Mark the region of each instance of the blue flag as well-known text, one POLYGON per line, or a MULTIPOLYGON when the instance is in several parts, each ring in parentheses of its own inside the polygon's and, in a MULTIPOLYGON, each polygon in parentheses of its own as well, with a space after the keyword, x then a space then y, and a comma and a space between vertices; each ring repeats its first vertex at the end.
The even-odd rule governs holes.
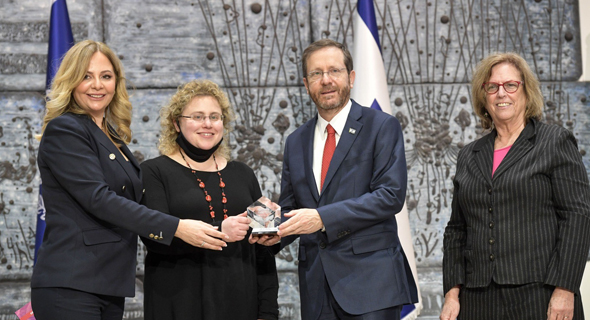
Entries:
MULTIPOLYGON (((47 92, 50 90, 52 81, 58 69, 62 59, 66 52, 73 46, 74 42, 66 1, 64 0, 53 0, 52 3, 50 17, 49 40, 47 60, 46 88, 47 92)), ((42 196, 42 185, 39 186, 39 196, 36 231, 35 244, 35 251, 34 262, 36 263, 38 251, 42 243, 43 238, 46 225, 45 220, 45 208, 42 196)))
MULTIPOLYGON (((354 31, 354 43, 352 52, 354 69, 356 74, 355 82, 351 92, 351 98, 360 104, 392 114, 386 75, 384 67, 376 20, 375 8, 372 0, 358 0, 356 12, 353 17, 354 31)), ((404 306, 401 315, 402 320, 416 319, 422 308, 422 302, 418 284, 417 273, 408 212, 405 204, 403 208, 396 216, 400 242, 406 255, 411 268, 418 291, 419 303, 404 306)))
POLYGON ((66 0, 53 0, 50 17, 49 42, 47 60, 46 89, 49 90, 51 86, 51 83, 58 69, 62 59, 66 52, 73 46, 74 42, 67 6, 66 0))

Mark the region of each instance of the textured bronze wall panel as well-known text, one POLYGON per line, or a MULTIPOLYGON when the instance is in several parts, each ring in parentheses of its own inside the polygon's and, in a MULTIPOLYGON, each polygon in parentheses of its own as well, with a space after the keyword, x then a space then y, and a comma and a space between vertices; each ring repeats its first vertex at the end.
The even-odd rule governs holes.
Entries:
MULTIPOLYGON (((393 113, 399 118, 404 128, 409 173, 407 201, 424 308, 419 319, 437 319, 442 301, 442 236, 449 217, 456 157, 462 147, 483 134, 471 107, 469 81, 472 70, 481 58, 494 51, 516 51, 525 57, 541 80, 546 102, 546 120, 572 130, 577 138, 584 161, 590 173, 590 83, 576 82, 582 71, 578 1, 521 0, 423 0, 375 0, 393 113)), ((237 112, 237 117, 230 141, 235 158, 249 164, 257 173, 264 194, 274 199, 278 198, 283 145, 288 134, 316 114, 302 83, 301 52, 312 40, 327 37, 346 42, 350 47, 354 42, 351 16, 356 0, 272 0, 218 1, 67 0, 76 41, 88 38, 105 41, 121 56, 129 81, 137 87, 132 96, 134 108, 132 149, 139 160, 158 156, 159 111, 181 83, 197 78, 212 79, 224 88, 237 112)), ((32 264, 39 180, 35 164, 38 142, 31 137, 39 131, 43 107, 49 11, 50 1, 26 0, 0 0, 0 180, 0 293, 0 318, 13 318, 14 309, 27 302, 32 264)), ((297 264, 297 246, 293 245, 279 253, 281 319, 299 319, 297 264)), ((145 248, 139 245, 137 295, 127 303, 126 319, 142 319, 142 280, 145 248)))
POLYGON ((105 0, 106 40, 124 60, 128 78, 138 87, 175 87, 183 82, 196 78, 207 78, 227 87, 286 86, 298 86, 302 84, 299 69, 300 49, 310 42, 309 8, 306 2, 293 0, 279 1, 214 1, 210 0, 188 1, 125 1, 105 0))
MULTIPOLYGON (((389 83, 402 84, 425 83, 447 83, 468 82, 477 62, 492 52, 501 51, 514 51, 523 56, 542 80, 557 81, 576 81, 582 73, 578 1, 512 0, 467 1, 463 0, 428 0, 424 1, 406 0, 393 1, 375 0, 375 5, 381 45, 389 83)), ((324 0, 312 2, 312 28, 314 40, 327 37, 345 42, 350 45, 354 42, 351 12, 356 9, 356 0, 324 0)))

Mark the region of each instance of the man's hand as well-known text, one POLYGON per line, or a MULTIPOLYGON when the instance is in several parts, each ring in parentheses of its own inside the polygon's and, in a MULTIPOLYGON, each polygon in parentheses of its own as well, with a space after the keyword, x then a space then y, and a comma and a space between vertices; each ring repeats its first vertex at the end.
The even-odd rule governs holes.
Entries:
POLYGON ((281 237, 285 237, 291 235, 310 234, 315 232, 319 230, 323 227, 323 223, 319 214, 316 209, 301 209, 297 210, 293 210, 283 215, 285 216, 291 218, 279 225, 279 230, 278 235, 281 237))
POLYGON ((249 243, 252 244, 257 243, 266 246, 272 246, 280 242, 281 238, 281 237, 277 235, 273 235, 265 234, 257 235, 251 234, 249 238, 249 243))
POLYGON ((556 287, 554 290, 549 303, 547 314, 547 320, 569 320, 573 319, 574 309, 574 293, 564 288, 556 287))

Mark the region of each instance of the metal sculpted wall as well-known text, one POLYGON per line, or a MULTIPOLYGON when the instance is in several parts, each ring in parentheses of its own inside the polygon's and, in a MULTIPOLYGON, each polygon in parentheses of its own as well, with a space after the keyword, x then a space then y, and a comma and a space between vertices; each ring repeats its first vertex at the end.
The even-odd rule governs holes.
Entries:
MULTIPOLYGON (((453 0, 376 0, 375 5, 393 112, 403 125, 409 174, 407 201, 424 308, 419 319, 437 319, 442 302, 442 236, 449 217, 456 157, 462 147, 484 134, 472 110, 469 83, 472 71, 479 60, 494 51, 514 51, 524 56, 542 82, 547 122, 559 124, 574 132, 586 165, 590 173, 590 112, 588 99, 590 83, 576 82, 582 72, 578 1, 520 0, 493 0, 475 1, 453 0)), ((159 110, 182 83, 197 78, 211 79, 224 87, 236 111, 237 119, 230 138, 234 158, 246 163, 255 170, 265 196, 276 200, 279 196, 283 145, 288 134, 315 115, 315 108, 303 87, 301 65, 302 50, 314 40, 328 37, 353 46, 352 17, 356 0, 193 1, 69 0, 68 4, 75 40, 90 38, 108 43, 122 59, 128 79, 133 86, 133 139, 130 147, 140 161, 158 156, 159 110)), ((28 284, 32 266, 39 180, 36 167, 37 141, 32 137, 39 132, 43 108, 49 5, 35 0, 10 1, 0 0, 0 113, 0 293, 0 319, 14 319, 14 311, 28 301, 28 284)), ((293 245, 279 253, 281 319, 299 319, 297 264, 297 246, 293 245)), ((142 319, 142 267, 145 248, 139 247, 137 296, 127 302, 126 319, 142 319)))

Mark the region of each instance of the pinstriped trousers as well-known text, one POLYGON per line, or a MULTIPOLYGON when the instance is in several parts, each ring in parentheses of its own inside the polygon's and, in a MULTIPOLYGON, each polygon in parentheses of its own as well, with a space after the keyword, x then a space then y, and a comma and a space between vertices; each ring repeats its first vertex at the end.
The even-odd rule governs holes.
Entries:
MULTIPOLYGON (((549 301, 553 292, 554 287, 538 283, 534 283, 522 285, 499 285, 493 282, 487 288, 467 288, 463 287, 460 291, 460 313, 457 320, 496 320, 500 319, 521 320, 546 320, 549 301)), ((576 294, 574 300, 574 316, 572 320, 584 320, 584 316, 580 294, 576 294)))

